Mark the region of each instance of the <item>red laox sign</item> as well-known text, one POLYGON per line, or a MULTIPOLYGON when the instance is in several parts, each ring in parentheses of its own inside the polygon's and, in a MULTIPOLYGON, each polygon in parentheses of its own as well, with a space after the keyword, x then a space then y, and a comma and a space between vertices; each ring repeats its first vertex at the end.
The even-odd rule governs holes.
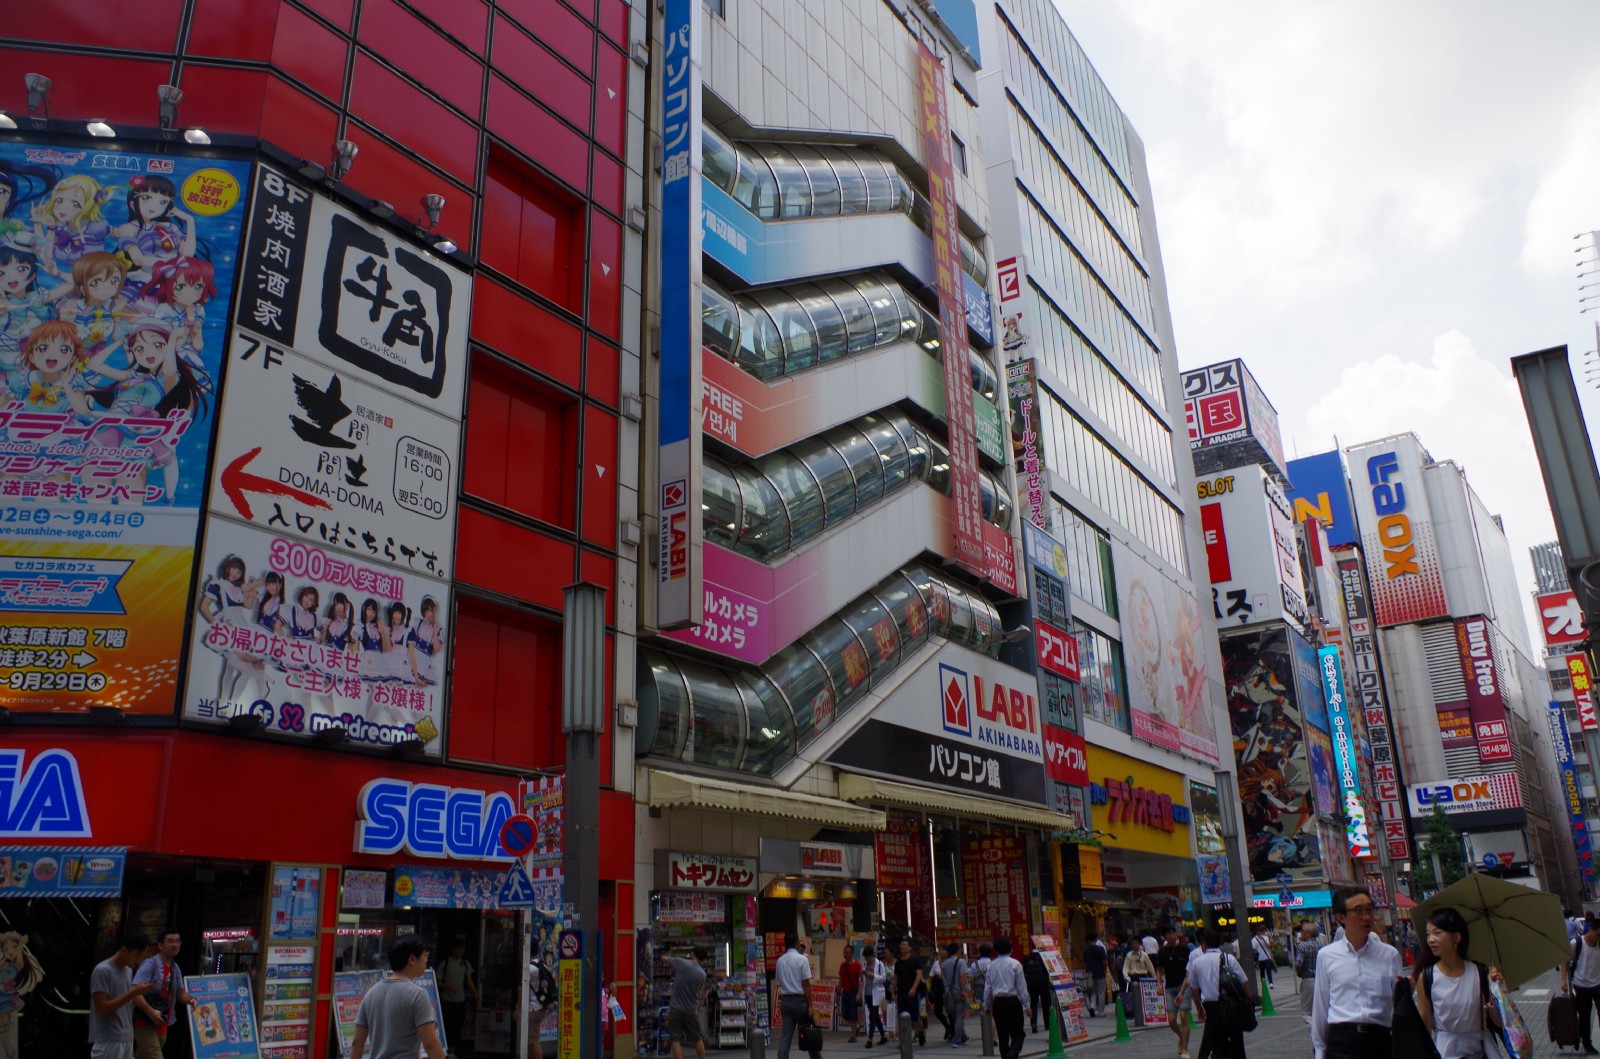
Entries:
POLYGON ((751 858, 671 852, 668 856, 668 889, 695 891, 738 892, 755 892, 757 879, 757 862, 751 858))
POLYGON ((918 42, 918 79, 924 154, 929 180, 929 202, 940 315, 940 334, 947 407, 946 416, 950 457, 951 495, 955 512, 954 552, 958 562, 982 577, 986 572, 982 511, 964 296, 960 276, 960 251, 954 166, 951 157, 950 134, 944 67, 926 43, 918 42))

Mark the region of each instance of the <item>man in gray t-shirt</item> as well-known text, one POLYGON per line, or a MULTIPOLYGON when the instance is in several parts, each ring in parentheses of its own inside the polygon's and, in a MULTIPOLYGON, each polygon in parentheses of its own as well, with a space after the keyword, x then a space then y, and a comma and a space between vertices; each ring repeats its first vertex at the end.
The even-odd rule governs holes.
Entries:
POLYGON ((132 1059, 134 1046, 131 1005, 134 999, 149 991, 151 983, 132 984, 131 976, 144 957, 149 944, 146 938, 130 935, 123 938, 117 951, 93 969, 90 986, 91 1000, 88 1033, 92 1059, 132 1059))
POLYGON ((693 1044, 698 1059, 705 1059, 705 1036, 700 1015, 700 1000, 707 976, 705 967, 711 959, 710 950, 704 946, 696 946, 693 950, 694 960, 668 956, 667 962, 675 973, 669 1002, 668 1027, 673 1059, 682 1059, 682 1045, 693 1044))
POLYGON ((415 934, 396 941, 389 954, 392 973, 373 986, 363 998, 358 1011, 352 1046, 352 1059, 363 1059, 370 1042, 372 1059, 415 1059, 420 1045, 428 1059, 445 1059, 445 1049, 440 1043, 434 1007, 427 994, 415 981, 427 970, 426 946, 415 934))

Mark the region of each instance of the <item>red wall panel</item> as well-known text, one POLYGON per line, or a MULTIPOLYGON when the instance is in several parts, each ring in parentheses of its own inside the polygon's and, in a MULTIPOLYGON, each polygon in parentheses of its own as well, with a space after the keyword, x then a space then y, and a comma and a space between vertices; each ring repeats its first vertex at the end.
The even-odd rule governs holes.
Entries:
MULTIPOLYGON (((480 275, 475 283, 472 324, 472 338, 502 353, 526 364, 575 389, 580 386, 582 335, 580 329, 486 277, 480 275)), ((486 214, 486 234, 489 226, 486 214)))
POLYGON ((347 39, 325 28, 317 21, 288 5, 280 7, 271 61, 275 67, 307 85, 331 102, 338 104, 341 100, 350 43, 347 39))
POLYGON ((368 131, 352 124, 346 127, 345 137, 358 145, 360 151, 348 183, 363 193, 392 204, 400 215, 413 219, 422 213, 421 199, 430 192, 444 194, 447 201, 439 223, 433 230, 436 235, 447 236, 466 252, 472 252, 471 237, 475 204, 465 191, 450 184, 447 179, 420 164, 410 155, 397 150, 368 131))
POLYGON ((185 65, 180 86, 186 94, 180 109, 180 121, 186 126, 200 126, 209 131, 246 135, 260 135, 261 117, 270 75, 263 71, 227 66, 208 66, 191 63, 185 65))
MULTIPOLYGON (((350 92, 350 111, 377 128, 469 186, 475 185, 480 141, 479 129, 364 54, 358 54, 350 92)), ((397 204, 404 214, 415 216, 420 210, 412 211, 410 202, 397 204)))
POLYGON ((626 47, 628 43, 627 37, 630 7, 626 0, 600 0, 599 17, 599 26, 606 37, 620 46, 626 47))
POLYGON ((546 298, 576 313, 582 305, 576 265, 582 260, 581 210, 577 202, 526 167, 514 165, 502 157, 492 157, 488 168, 484 205, 485 212, 484 241, 481 252, 483 262, 546 298))
POLYGON ((585 139, 498 76, 491 76, 487 127, 492 133, 576 189, 586 189, 588 144, 585 139))
POLYGON ((317 101, 274 75, 268 80, 260 120, 261 136, 290 152, 326 166, 332 160, 334 142, 337 138, 338 116, 334 109, 317 101))
POLYGON ((592 399, 604 402, 614 408, 619 406, 619 385, 620 353, 618 349, 596 336, 589 336, 585 361, 584 389, 592 399))
POLYGON ((591 153, 592 172, 591 179, 591 197, 594 203, 619 217, 623 216, 624 202, 624 168, 622 163, 612 158, 609 154, 596 150, 591 153))
POLYGON ((354 0, 300 0, 304 5, 318 13, 344 32, 348 32, 352 25, 354 10, 354 0))
POLYGON ((0 79, 0 107, 13 115, 25 115, 27 95, 22 74, 35 71, 52 79, 55 87, 48 100, 51 117, 85 122, 92 118, 102 118, 114 126, 119 123, 154 127, 159 113, 155 87, 168 82, 171 68, 169 61, 101 57, 0 47, 0 70, 8 74, 0 79))
POLYGON ((458 518, 457 561, 457 579, 558 611, 562 605, 561 587, 569 581, 574 565, 573 546, 542 533, 511 524, 474 509, 463 507, 458 518))
MULTIPOLYGON (((280 5, 278 0, 196 0, 186 50, 187 56, 225 57, 237 60, 267 61, 271 54, 280 5)), ((183 115, 186 119, 191 100, 185 99, 183 115)))
POLYGON ((482 55, 485 47, 489 15, 489 6, 480 0, 410 0, 411 7, 431 20, 448 34, 478 55, 482 55))
POLYGON ((598 73, 596 79, 596 107, 593 133, 596 142, 620 158, 625 154, 627 106, 628 61, 621 49, 603 43, 598 50, 598 73))
POLYGON ((536 96, 554 112, 582 130, 590 128, 590 82, 561 62, 550 50, 512 23, 506 22, 495 36, 492 61, 497 71, 536 96))
MULTIPOLYGON (((183 0, 143 0, 135 4, 122 0, 74 0, 70 3, 40 3, 12 2, 5 5, 0 31, 9 38, 73 44, 90 42, 134 50, 172 53, 176 48, 183 0)), ((27 70, 16 68, 17 80, 27 70)), ((149 100, 154 107, 153 90, 149 100)))
POLYGON ((557 0, 500 0, 501 19, 509 15, 586 75, 592 73, 592 50, 594 31, 569 8, 557 0))
POLYGON ((544 387, 530 377, 497 367, 487 357, 476 358, 471 377, 462 488, 466 493, 562 528, 576 530, 574 469, 577 465, 577 403, 569 396, 544 387))
MULTIPOLYGON (((617 508, 616 467, 618 450, 617 417, 591 404, 585 410, 583 469, 583 492, 582 535, 585 541, 611 550, 615 550, 617 534, 617 508)), ((609 580, 600 583, 611 584, 609 580)))
POLYGON ((476 117, 480 113, 483 71, 481 62, 459 48, 391 0, 365 0, 361 13, 360 42, 469 115, 476 117))
POLYGON ((600 211, 590 210, 590 221, 588 318, 592 328, 615 339, 619 337, 621 326, 622 276, 622 230, 620 224, 600 211))
POLYGON ((449 753, 452 761, 471 761, 525 769, 547 768, 562 763, 565 751, 558 718, 561 689, 561 634, 559 624, 538 621, 465 597, 458 604, 449 733, 449 753))

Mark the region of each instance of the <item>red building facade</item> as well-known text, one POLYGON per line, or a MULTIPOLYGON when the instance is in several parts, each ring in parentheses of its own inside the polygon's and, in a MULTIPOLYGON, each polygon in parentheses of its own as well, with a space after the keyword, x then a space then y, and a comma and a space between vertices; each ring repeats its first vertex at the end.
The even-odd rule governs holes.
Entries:
MULTIPOLYGON (((334 1028, 333 972, 365 964, 359 947, 414 930, 439 943, 463 934, 483 979, 497 965, 501 990, 483 1030, 485 1047, 517 1017, 505 997, 505 948, 516 933, 494 909, 392 907, 399 868, 416 857, 358 852, 352 841, 363 786, 376 779, 516 796, 519 779, 561 768, 562 586, 583 580, 607 589, 607 701, 613 701, 615 598, 619 557, 617 467, 624 364, 637 337, 624 334, 625 258, 640 251, 625 221, 629 142, 643 136, 629 121, 630 80, 643 84, 627 52, 645 17, 620 0, 158 0, 137 5, 89 0, 69 5, 29 5, 7 15, 0 39, 0 106, 20 127, 0 137, 56 143, 99 118, 121 132, 105 146, 332 166, 338 140, 358 148, 338 190, 346 207, 378 223, 422 217, 424 196, 444 196, 436 225, 400 225, 402 236, 453 243, 471 272, 470 336, 448 615, 447 719, 430 760, 184 724, 179 702, 169 716, 112 717, 86 693, 49 715, 11 706, 0 749, 20 753, 21 767, 54 749, 75 759, 93 832, 66 843, 128 850, 122 896, 84 906, 92 926, 73 936, 62 898, 0 901, 0 928, 27 934, 44 971, 74 1006, 85 1007, 88 972, 118 925, 181 927, 188 972, 265 966, 239 957, 263 919, 277 861, 319 866, 315 970, 306 1011, 309 1050, 276 1054, 325 1054, 334 1028), (349 871, 387 871, 385 909, 353 914, 340 903, 341 880, 349 871), (216 147, 174 145, 156 133, 159 85, 181 88, 176 129, 202 128, 216 147), (30 122, 24 71, 49 77, 48 121, 30 122)), ((632 798, 612 791, 610 733, 602 741, 603 917, 606 973, 631 1016, 632 798)), ((83 1038, 82 1023, 35 1004, 19 1015, 22 1054, 63 1054, 83 1038)), ((505 864, 427 861, 503 874, 505 864)), ((0 538, 0 558, 27 549, 0 538)), ((20 831, 7 838, 26 849, 38 844, 20 831)))

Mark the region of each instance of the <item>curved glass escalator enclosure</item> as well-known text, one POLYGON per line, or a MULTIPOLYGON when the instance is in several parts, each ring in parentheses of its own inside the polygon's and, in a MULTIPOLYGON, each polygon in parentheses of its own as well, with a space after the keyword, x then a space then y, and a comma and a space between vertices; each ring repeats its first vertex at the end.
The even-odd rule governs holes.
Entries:
MULTIPOLYGON (((707 125, 702 128, 702 171, 705 177, 758 217, 770 221, 898 212, 907 215, 925 232, 929 232, 931 213, 926 199, 887 156, 870 147, 851 145, 820 145, 763 141, 735 143, 707 125)), ((980 247, 963 233, 960 237, 960 265, 981 287, 988 283, 987 261, 980 247)))
MULTIPOLYGON (((731 465, 708 453, 704 458, 702 507, 706 540, 762 562, 770 562, 913 481, 924 481, 949 495, 948 451, 900 410, 892 408, 863 417, 775 452, 752 464, 731 465)), ((1002 482, 988 471, 981 471, 980 482, 984 519, 1008 531, 1013 511, 1002 482)))
MULTIPOLYGON (((702 282, 702 345, 765 382, 844 358, 904 341, 916 343, 932 356, 942 358, 938 319, 898 283, 872 273, 762 289, 734 297, 707 280, 702 282)), ((999 401, 999 377, 989 360, 975 349, 968 349, 972 388, 993 405, 999 401)))
POLYGON ((639 754, 768 776, 829 727, 935 634, 994 655, 1004 637, 998 613, 982 595, 921 564, 913 564, 889 576, 757 669, 731 669, 642 648, 643 670, 639 690, 639 754))

